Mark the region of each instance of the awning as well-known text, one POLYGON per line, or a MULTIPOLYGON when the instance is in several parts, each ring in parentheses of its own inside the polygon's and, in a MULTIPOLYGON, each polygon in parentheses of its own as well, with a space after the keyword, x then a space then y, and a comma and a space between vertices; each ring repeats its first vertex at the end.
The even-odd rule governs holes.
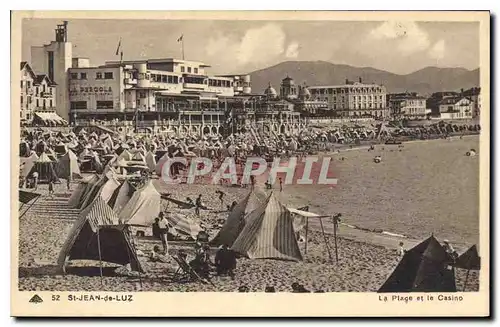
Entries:
POLYGON ((68 124, 66 120, 65 120, 54 112, 34 112, 35 116, 44 122, 53 124, 58 125, 66 125, 68 124))
POLYGON ((324 215, 319 215, 311 212, 305 211, 300 210, 291 208, 287 208, 290 212, 307 218, 321 218, 330 217, 332 216, 324 215))

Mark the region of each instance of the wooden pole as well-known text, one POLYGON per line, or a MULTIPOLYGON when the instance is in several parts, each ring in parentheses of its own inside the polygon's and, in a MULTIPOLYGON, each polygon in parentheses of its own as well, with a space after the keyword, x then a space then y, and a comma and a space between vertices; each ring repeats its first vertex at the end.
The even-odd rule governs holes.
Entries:
POLYGON ((103 279, 102 262, 101 252, 100 243, 100 239, 99 234, 100 228, 98 227, 97 233, 98 251, 99 257, 100 269, 100 273, 101 287, 103 284, 103 279))
POLYGON ((305 254, 307 254, 308 237, 308 222, 309 218, 306 218, 305 235, 305 254))
MULTIPOLYGON (((19 217, 19 219, 23 217, 31 208, 38 200, 41 196, 38 196, 28 207, 19 217)), ((19 209, 22 209, 24 205, 23 203, 23 206, 19 209)))
POLYGON ((332 257, 329 245, 328 244, 328 243, 324 229, 323 223, 321 217, 320 219, 320 224, 321 228, 325 243, 328 253, 330 261, 332 261, 332 257))
POLYGON ((467 269, 466 277, 465 280, 464 284, 463 291, 465 291, 469 275, 470 269, 467 269))
MULTIPOLYGON (((129 227, 127 226, 126 228, 126 232, 130 238, 131 242, 132 247, 133 245, 134 251, 137 251, 135 240, 136 239, 134 239, 129 227)), ((139 277, 139 281, 141 289, 142 291, 142 283, 141 268, 139 265, 138 269, 139 277)), ((129 258, 130 264, 132 270, 132 261, 129 249, 127 247, 127 251, 129 258)), ((140 266, 140 263, 138 259, 138 263, 140 266)))
POLYGON ((338 264, 338 254, 337 237, 337 233, 338 223, 335 216, 334 218, 333 216, 334 230, 334 235, 335 251, 336 261, 338 264))

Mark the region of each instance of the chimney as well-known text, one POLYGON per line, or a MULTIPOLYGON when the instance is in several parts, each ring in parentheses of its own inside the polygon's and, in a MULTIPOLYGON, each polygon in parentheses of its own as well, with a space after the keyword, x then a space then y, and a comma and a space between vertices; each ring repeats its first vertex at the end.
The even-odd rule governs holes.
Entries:
POLYGON ((464 90, 465 89, 461 88, 460 96, 463 97, 464 90))
POLYGON ((362 79, 363 78, 359 77, 359 83, 362 83, 362 79))

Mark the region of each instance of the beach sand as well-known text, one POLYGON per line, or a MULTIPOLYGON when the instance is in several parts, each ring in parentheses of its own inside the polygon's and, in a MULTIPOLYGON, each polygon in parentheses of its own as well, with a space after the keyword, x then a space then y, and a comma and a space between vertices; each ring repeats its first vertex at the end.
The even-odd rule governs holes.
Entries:
MULTIPOLYGON (((312 291, 348 292, 377 291, 396 266, 400 258, 392 246, 381 246, 382 242, 371 242, 372 237, 354 239, 342 236, 343 225, 339 232, 338 247, 339 261, 335 262, 333 235, 327 235, 333 257, 331 261, 322 236, 318 231, 318 226, 311 225, 307 254, 304 254, 304 243, 299 244, 304 257, 304 262, 239 259, 235 281, 228 278, 213 279, 215 287, 209 284, 171 282, 176 268, 175 262, 151 263, 146 256, 139 256, 146 273, 139 276, 106 263, 101 280, 98 262, 72 262, 67 275, 61 275, 55 266, 58 254, 79 211, 67 208, 68 193, 64 184, 56 185, 54 198, 46 197, 47 186, 43 185, 38 189, 45 195, 20 220, 19 263, 19 290, 88 291, 234 291, 240 286, 245 285, 252 291, 264 291, 265 286, 274 286, 277 291, 291 291, 291 284, 296 281, 312 291)), ((309 205, 312 212, 324 214, 343 213, 343 222, 402 233, 421 241, 433 233, 441 240, 443 236, 469 247, 478 241, 478 158, 465 157, 465 152, 472 148, 477 148, 477 137, 457 141, 433 141, 417 144, 406 144, 402 152, 390 151, 390 147, 372 152, 361 150, 340 153, 347 159, 338 164, 339 185, 335 186, 287 186, 279 196, 282 202, 292 207, 309 205), (383 155, 383 163, 376 165, 371 159, 378 154, 383 155)), ((189 196, 194 199, 199 193, 203 194, 205 204, 212 209, 221 208, 214 191, 221 188, 226 194, 225 203, 241 199, 248 189, 207 185, 179 185, 172 187, 158 180, 154 183, 160 191, 182 200, 189 196)), ((227 218, 227 213, 214 211, 202 211, 201 220, 205 225, 216 227, 218 220, 227 218)), ((154 245, 161 242, 147 238, 135 238, 138 249, 147 255, 154 245)), ((478 273, 470 272, 466 291, 478 291, 478 273)), ((457 289, 462 290, 466 272, 456 269, 457 289)), ((182 248, 192 252, 192 244, 173 244, 170 248, 171 254, 182 248)))

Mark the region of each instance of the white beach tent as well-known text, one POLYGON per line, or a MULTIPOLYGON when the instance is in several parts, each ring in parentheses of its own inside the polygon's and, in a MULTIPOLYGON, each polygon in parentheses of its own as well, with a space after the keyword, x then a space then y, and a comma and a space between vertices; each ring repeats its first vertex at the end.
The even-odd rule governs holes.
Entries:
POLYGON ((122 183, 120 187, 116 188, 108 202, 108 204, 117 214, 121 212, 124 207, 131 198, 135 190, 128 180, 125 179, 122 183))
POLYGON ((143 226, 148 227, 152 225, 154 221, 158 216, 161 209, 161 195, 156 190, 151 180, 149 180, 145 186, 135 191, 132 197, 122 210, 119 215, 121 223, 137 226, 143 226))
POLYGON ((147 152, 146 157, 145 155, 145 160, 146 164, 151 172, 156 170, 156 162, 155 155, 151 152, 147 152))

